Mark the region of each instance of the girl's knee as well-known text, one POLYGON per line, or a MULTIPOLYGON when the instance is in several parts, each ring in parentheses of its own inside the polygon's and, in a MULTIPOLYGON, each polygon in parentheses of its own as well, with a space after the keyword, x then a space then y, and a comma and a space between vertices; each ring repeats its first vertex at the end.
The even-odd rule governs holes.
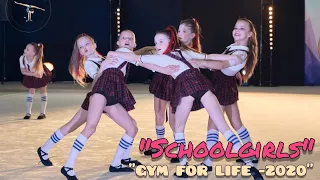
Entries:
POLYGON ((46 93, 47 91, 47 86, 40 88, 40 92, 42 93, 46 93))
POLYGON ((92 124, 87 124, 85 128, 85 131, 89 134, 91 135, 95 133, 96 131, 97 126, 92 124))
POLYGON ((62 132, 65 136, 66 135, 74 131, 74 129, 72 129, 72 127, 68 124, 65 125, 60 128, 61 134, 62 132))
POLYGON ((130 127, 131 128, 126 129, 126 133, 130 136, 135 137, 138 132, 138 127, 134 125, 130 127))
POLYGON ((35 94, 35 90, 36 89, 32 88, 30 90, 29 88, 29 93, 34 95, 35 94))

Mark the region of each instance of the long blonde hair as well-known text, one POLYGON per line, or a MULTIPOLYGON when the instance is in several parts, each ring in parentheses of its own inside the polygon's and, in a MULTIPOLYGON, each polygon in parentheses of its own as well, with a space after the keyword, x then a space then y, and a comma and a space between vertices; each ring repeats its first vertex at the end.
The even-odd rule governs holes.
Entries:
POLYGON ((38 75, 41 78, 43 75, 44 72, 43 65, 44 52, 43 54, 44 45, 42 43, 38 43, 33 42, 29 43, 29 44, 33 46, 35 54, 34 57, 35 62, 34 67, 35 71, 38 75))
POLYGON ((75 41, 72 53, 69 64, 69 72, 76 82, 80 85, 84 87, 88 84, 85 82, 85 78, 87 75, 84 68, 84 61, 86 60, 85 57, 80 54, 78 45, 77 44, 77 40, 82 37, 88 37, 94 44, 94 39, 90 36, 86 34, 83 33, 79 35, 78 36, 75 41))
POLYGON ((257 64, 258 54, 258 45, 257 34, 253 23, 249 20, 245 18, 241 18, 237 20, 240 21, 244 21, 248 23, 253 36, 249 37, 248 43, 249 51, 246 64, 244 68, 244 69, 246 72, 244 76, 243 77, 244 82, 247 82, 253 74, 254 72, 254 70, 257 64))

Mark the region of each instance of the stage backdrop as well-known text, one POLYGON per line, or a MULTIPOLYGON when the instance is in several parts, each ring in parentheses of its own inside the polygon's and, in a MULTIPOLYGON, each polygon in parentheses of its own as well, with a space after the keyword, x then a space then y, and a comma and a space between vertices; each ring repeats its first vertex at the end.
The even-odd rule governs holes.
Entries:
POLYGON ((305 9, 306 7, 305 16, 305 84, 308 85, 320 85, 320 20, 319 22, 320 16, 319 12, 320 10, 320 1, 318 0, 305 0, 305 9))

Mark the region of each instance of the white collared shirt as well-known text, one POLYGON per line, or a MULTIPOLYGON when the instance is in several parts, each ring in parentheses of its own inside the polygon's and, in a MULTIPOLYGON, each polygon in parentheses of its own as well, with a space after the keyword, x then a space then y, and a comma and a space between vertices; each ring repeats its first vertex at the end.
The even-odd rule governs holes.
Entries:
POLYGON ((34 58, 31 62, 28 62, 28 61, 25 56, 21 55, 23 56, 20 56, 19 61, 20 64, 20 68, 24 68, 29 71, 31 72, 35 72, 34 66, 35 62, 34 58))
POLYGON ((100 68, 96 65, 99 64, 100 65, 102 61, 102 58, 98 57, 96 58, 88 58, 84 63, 84 67, 85 71, 89 76, 90 78, 94 79, 97 74, 97 73, 99 69, 100 68), (97 64, 93 63, 96 62, 97 64), (93 60, 94 62, 92 62, 93 60))
POLYGON ((241 64, 234 66, 229 67, 221 70, 223 73, 224 74, 228 76, 233 76, 237 74, 245 65, 247 60, 247 53, 249 50, 250 49, 246 46, 240 46, 233 44, 232 44, 228 46, 226 51, 222 54, 238 55, 242 55, 241 57, 243 61, 242 62, 241 64), (231 53, 227 53, 231 51, 232 53, 230 54, 231 53), (233 50, 234 52, 232 52, 233 50))

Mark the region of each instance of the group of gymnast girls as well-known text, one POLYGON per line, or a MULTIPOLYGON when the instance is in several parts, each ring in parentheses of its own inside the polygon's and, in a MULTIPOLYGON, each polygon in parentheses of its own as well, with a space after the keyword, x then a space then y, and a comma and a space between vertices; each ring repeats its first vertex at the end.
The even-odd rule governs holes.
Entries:
MULTIPOLYGON (((136 45, 136 40, 134 32, 127 30, 122 31, 118 37, 116 50, 108 52, 107 56, 103 56, 96 50, 97 46, 93 38, 86 34, 80 34, 75 41, 69 65, 69 72, 79 85, 84 86, 88 85, 85 80, 88 76, 93 79, 91 91, 87 94, 80 108, 71 120, 56 130, 46 142, 37 149, 37 153, 44 167, 54 165, 49 158, 49 150, 64 137, 84 124, 84 128, 75 140, 65 164, 61 169, 61 173, 68 179, 72 180, 77 179, 74 170, 76 159, 89 138, 94 134, 102 114, 106 115, 125 130, 109 168, 109 172, 131 172, 135 170, 128 166, 131 162, 139 166, 143 163, 130 157, 133 141, 138 132, 136 120, 127 113, 134 109, 136 101, 126 85, 126 81, 129 63, 138 66, 154 71, 155 74, 149 87, 150 93, 154 95, 155 127, 157 139, 165 138, 165 125, 166 115, 173 133, 175 142, 178 144, 177 153, 181 144, 186 145, 185 128, 188 117, 191 111, 196 111, 204 108, 209 115, 206 142, 207 148, 211 149, 219 140, 219 131, 225 137, 227 141, 232 143, 234 152, 238 152, 242 145, 251 142, 250 134, 241 121, 238 105, 238 94, 237 81, 247 81, 252 76, 257 62, 258 50, 256 30, 252 22, 245 18, 240 18, 236 22, 232 31, 234 42, 228 46, 222 54, 210 54, 202 52, 200 41, 200 26, 196 19, 188 19, 181 21, 178 32, 174 26, 169 26, 163 30, 156 32, 154 39, 155 46, 148 46, 135 51, 136 45), (211 70, 211 77, 207 78, 200 72, 200 68, 211 70), (232 127, 236 131, 238 138, 228 125, 224 117, 225 112, 232 127), (246 74, 240 74, 241 70, 245 70, 246 74)), ((31 43, 26 46, 24 53, 20 58, 20 65, 21 71, 24 76, 23 83, 30 90, 27 99, 27 113, 24 119, 29 119, 31 115, 32 100, 36 89, 41 88, 41 112, 38 119, 44 119, 47 100, 46 88, 51 76, 50 72, 43 64, 43 44, 31 43)), ((259 160, 254 158, 236 159, 238 163, 250 166, 251 175, 255 180, 264 179, 254 165, 259 160)), ((199 164, 207 167, 208 171, 212 171, 213 158, 207 157, 199 164)), ((180 163, 180 165, 189 165, 185 156, 181 158, 172 158, 170 163, 180 163)), ((156 152, 153 148, 144 152, 144 155, 151 155, 156 152)), ((187 178, 188 174, 184 173, 178 177, 187 178)))

